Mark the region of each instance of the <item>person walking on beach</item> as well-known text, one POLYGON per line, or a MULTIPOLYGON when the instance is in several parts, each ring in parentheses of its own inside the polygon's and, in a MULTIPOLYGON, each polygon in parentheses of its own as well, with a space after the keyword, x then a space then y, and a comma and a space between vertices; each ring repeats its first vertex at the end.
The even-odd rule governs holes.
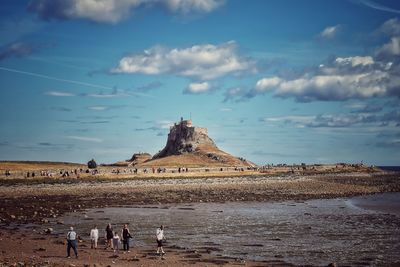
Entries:
POLYGON ((123 244, 123 250, 129 252, 130 252, 129 239, 132 238, 127 224, 124 224, 124 226, 122 230, 122 235, 121 233, 123 244))
POLYGON ((70 249, 73 248, 76 258, 78 258, 77 247, 77 236, 76 232, 75 232, 73 227, 70 227, 70 231, 67 234, 67 258, 70 258, 70 249))
POLYGON ((113 234, 113 230, 111 224, 109 223, 106 228, 105 230, 106 232, 106 241, 107 239, 106 250, 108 247, 113 248, 112 240, 114 235, 113 234))
POLYGON ((161 252, 164 256, 165 253, 163 249, 163 241, 165 238, 163 229, 163 225, 161 225, 160 228, 157 229, 156 233, 157 249, 157 253, 158 255, 161 248, 161 252))
POLYGON ((99 234, 96 224, 93 229, 92 228, 90 234, 91 244, 91 248, 97 249, 97 244, 99 236, 99 234))
POLYGON ((113 237, 112 240, 113 245, 114 249, 114 256, 118 255, 119 253, 119 249, 120 237, 119 237, 117 232, 115 232, 113 237))

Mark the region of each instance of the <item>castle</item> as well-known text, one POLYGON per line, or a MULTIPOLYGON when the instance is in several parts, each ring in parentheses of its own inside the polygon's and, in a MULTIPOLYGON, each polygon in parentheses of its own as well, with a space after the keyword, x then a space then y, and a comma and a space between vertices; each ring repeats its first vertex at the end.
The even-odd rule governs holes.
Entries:
POLYGON ((187 131, 191 132, 192 134, 196 133, 201 134, 208 135, 208 131, 207 128, 201 127, 196 127, 192 126, 192 120, 183 120, 183 117, 181 117, 181 119, 179 123, 174 123, 174 125, 170 127, 170 134, 176 132, 176 131, 180 131, 184 128, 187 128, 187 131))
POLYGON ((180 122, 175 124, 170 127, 170 131, 168 135, 167 143, 163 150, 162 150, 153 157, 153 159, 173 155, 177 155, 194 152, 199 145, 210 145, 216 147, 214 143, 208 136, 208 132, 207 128, 199 127, 194 127, 191 120, 184 120, 181 118, 180 122))

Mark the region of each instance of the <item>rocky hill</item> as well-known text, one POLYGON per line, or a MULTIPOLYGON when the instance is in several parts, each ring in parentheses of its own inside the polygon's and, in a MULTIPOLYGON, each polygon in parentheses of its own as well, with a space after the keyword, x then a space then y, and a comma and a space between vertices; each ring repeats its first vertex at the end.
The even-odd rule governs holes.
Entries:
POLYGON ((208 131, 206 128, 194 127, 191 120, 183 120, 181 117, 181 121, 170 128, 166 146, 150 160, 149 160, 137 165, 142 167, 149 166, 166 166, 170 167, 175 166, 198 167, 234 166, 256 166, 254 164, 241 158, 235 157, 219 149, 213 141, 208 135, 208 131))
POLYGON ((136 153, 132 155, 132 157, 128 160, 121 161, 108 165, 111 166, 123 167, 132 166, 136 166, 140 164, 149 160, 151 160, 152 156, 148 153, 136 153))

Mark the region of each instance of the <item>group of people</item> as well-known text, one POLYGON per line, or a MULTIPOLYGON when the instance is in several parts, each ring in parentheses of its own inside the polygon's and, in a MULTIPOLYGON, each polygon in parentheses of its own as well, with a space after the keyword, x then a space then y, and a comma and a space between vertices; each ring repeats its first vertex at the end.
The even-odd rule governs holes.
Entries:
MULTIPOLYGON (((130 239, 133 238, 131 234, 127 224, 124 225, 121 231, 121 236, 119 236, 117 231, 114 231, 111 224, 108 224, 105 230, 106 245, 105 249, 111 248, 114 252, 114 256, 119 254, 119 247, 122 239, 123 248, 124 252, 130 252, 130 239)), ((67 257, 70 258, 70 252, 72 247, 75 254, 76 258, 78 258, 77 244, 78 236, 75 231, 73 227, 71 227, 67 234, 67 257)), ((163 224, 156 230, 156 234, 155 236, 157 244, 157 254, 160 254, 164 255, 165 253, 163 249, 163 240, 165 240, 163 224)), ((91 249, 97 249, 98 247, 99 231, 96 225, 91 229, 90 235, 91 245, 91 249)))
MULTIPOLYGON (((119 236, 117 231, 113 231, 111 224, 108 224, 105 230, 106 234, 107 245, 106 249, 109 248, 114 249, 114 254, 119 254, 119 244, 121 243, 121 239, 122 237, 123 249, 125 251, 130 252, 130 242, 129 242, 132 237, 127 224, 124 224, 123 228, 121 232, 121 237, 119 236)), ((93 240, 91 236, 92 243, 95 242, 95 244, 94 248, 97 248, 97 239, 93 240)))

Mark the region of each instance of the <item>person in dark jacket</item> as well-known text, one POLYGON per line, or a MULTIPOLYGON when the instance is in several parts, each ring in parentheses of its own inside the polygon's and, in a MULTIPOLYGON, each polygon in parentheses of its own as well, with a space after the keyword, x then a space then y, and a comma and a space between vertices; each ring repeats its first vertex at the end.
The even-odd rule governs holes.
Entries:
POLYGON ((113 232, 113 230, 111 224, 109 223, 106 228, 105 230, 106 234, 106 241, 107 239, 106 250, 108 247, 113 248, 112 240, 114 235, 113 232))
POLYGON ((132 238, 132 237, 127 224, 124 224, 124 226, 122 230, 121 237, 122 235, 123 246, 123 250, 129 252, 130 252, 129 239, 132 238))

